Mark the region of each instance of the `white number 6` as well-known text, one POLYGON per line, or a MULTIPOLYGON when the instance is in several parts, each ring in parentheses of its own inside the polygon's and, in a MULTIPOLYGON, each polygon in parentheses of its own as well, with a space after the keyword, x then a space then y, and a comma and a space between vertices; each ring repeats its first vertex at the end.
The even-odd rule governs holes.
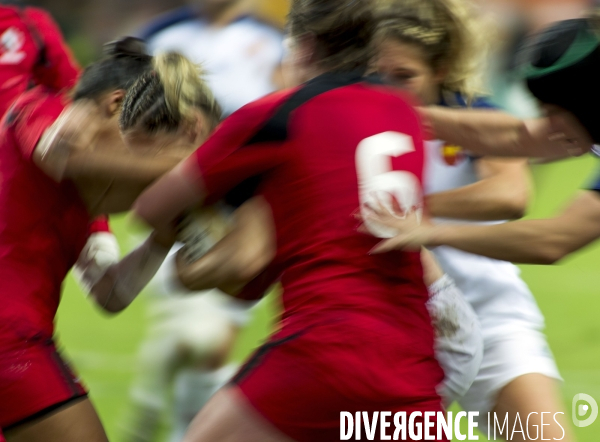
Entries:
MULTIPOLYGON (((414 143, 412 137, 398 132, 384 132, 365 139, 360 142, 356 151, 356 164, 359 187, 359 196, 362 214, 365 215, 365 204, 375 206, 378 200, 391 210, 392 204, 392 198, 396 200, 405 212, 417 207, 419 220, 421 215, 422 197, 421 187, 418 179, 413 173, 406 171, 393 171, 391 157, 398 157, 415 151, 414 143)), ((373 235, 380 238, 389 238, 395 235, 394 230, 368 221, 365 225, 373 235)))

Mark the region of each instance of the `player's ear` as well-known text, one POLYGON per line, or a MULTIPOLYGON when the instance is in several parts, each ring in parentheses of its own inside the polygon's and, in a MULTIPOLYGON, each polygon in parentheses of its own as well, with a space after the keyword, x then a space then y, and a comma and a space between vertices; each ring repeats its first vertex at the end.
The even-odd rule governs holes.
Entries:
POLYGON ((449 67, 446 63, 442 63, 435 71, 435 75, 434 77, 436 82, 439 84, 443 83, 447 76, 448 76, 449 71, 449 67))
POLYGON ((295 42, 296 59, 296 63, 302 66, 313 64, 317 59, 317 46, 315 37, 309 33, 304 34, 294 38, 295 42))
POLYGON ((120 89, 109 93, 105 95, 101 101, 100 106, 104 113, 107 118, 113 117, 119 113, 121 108, 122 103, 124 99, 126 92, 125 90, 120 89))
POLYGON ((189 142, 196 146, 200 146, 208 138, 210 130, 210 125, 209 125, 206 117, 200 110, 196 109, 194 112, 195 117, 193 121, 187 124, 185 129, 189 142))

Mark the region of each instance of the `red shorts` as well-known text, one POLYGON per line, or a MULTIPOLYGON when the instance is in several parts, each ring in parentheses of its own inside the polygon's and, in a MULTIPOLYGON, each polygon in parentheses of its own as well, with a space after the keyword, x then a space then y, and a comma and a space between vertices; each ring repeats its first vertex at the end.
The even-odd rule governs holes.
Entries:
POLYGON ((41 417, 74 400, 86 396, 87 392, 73 372, 58 353, 52 339, 40 333, 26 333, 4 328, 0 334, 0 427, 5 431, 41 417))
MULTIPOLYGON (((416 330, 412 336, 396 329, 393 325, 367 318, 347 318, 325 325, 318 325, 291 335, 281 331, 267 344, 260 348, 233 380, 254 408, 283 433, 299 442, 330 442, 340 439, 340 412, 371 412, 377 411, 402 412, 426 411, 437 412, 443 410, 436 388, 444 376, 433 354, 433 340, 425 330, 421 337, 416 330)), ((387 434, 393 435, 393 428, 387 434)))

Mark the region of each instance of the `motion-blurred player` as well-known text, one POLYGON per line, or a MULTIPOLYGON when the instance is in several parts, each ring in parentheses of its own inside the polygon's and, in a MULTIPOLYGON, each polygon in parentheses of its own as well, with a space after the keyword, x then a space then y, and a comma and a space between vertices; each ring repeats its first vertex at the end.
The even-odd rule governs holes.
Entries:
MULTIPOLYGON (((10 441, 107 441, 104 431, 81 383, 57 353, 53 339, 53 320, 59 303, 61 284, 86 242, 92 216, 126 210, 144 187, 169 170, 190 151, 180 148, 189 134, 152 133, 141 145, 123 145, 117 122, 121 102, 126 90, 143 72, 160 71, 160 58, 155 60, 140 51, 136 41, 126 40, 112 45, 109 57, 87 68, 78 82, 72 103, 59 92, 40 86, 22 95, 3 120, 1 162, 3 181, 0 191, 0 221, 4 227, 0 231, 0 276, 3 282, 0 292, 4 306, 0 323, 0 424, 10 441), (166 143, 174 146, 168 151, 159 150, 166 143)), ((200 135, 191 145, 202 139, 200 135)))
MULTIPOLYGON (((488 413, 495 412, 501 415, 510 411, 512 423, 516 412, 523 416, 536 412, 539 419, 530 419, 527 424, 532 432, 541 424, 541 412, 564 412, 557 383, 561 378, 543 333, 544 321, 532 295, 511 264, 471 255, 449 248, 439 247, 432 251, 443 268, 455 281, 477 313, 481 323, 485 346, 482 366, 472 387, 458 400, 465 411, 479 411, 479 428, 486 427, 488 413)), ((482 65, 484 52, 477 35, 481 31, 477 17, 465 2, 458 0, 422 0, 411 2, 396 0, 382 11, 377 40, 379 51, 377 62, 378 71, 389 81, 416 94, 423 104, 459 108, 488 109, 492 106, 478 95, 478 71, 482 65)), ((441 223, 447 223, 454 219, 466 219, 476 222, 518 218, 526 211, 529 192, 529 176, 525 160, 500 159, 487 157, 474 157, 460 147, 449 145, 443 141, 426 142, 428 158, 425 185, 428 213, 441 223)), ((562 428, 554 424, 545 429, 547 436, 558 438, 564 437, 562 428)), ((567 427, 564 418, 560 425, 567 427)))
MULTIPOLYGON (((396 249, 411 249, 415 247, 447 245, 467 252, 509 261, 540 264, 552 264, 593 242, 600 237, 600 199, 598 195, 600 185, 595 181, 584 191, 558 216, 552 219, 519 221, 500 225, 485 226, 435 225, 419 224, 412 215, 405 220, 392 219, 387 213, 381 213, 374 217, 380 222, 398 229, 401 233, 377 247, 380 252, 396 249)), ((529 87, 536 96, 551 104, 570 107, 586 126, 596 142, 600 142, 597 121, 597 109, 591 105, 598 93, 594 74, 600 67, 600 41, 597 35, 596 20, 580 19, 561 22, 556 24, 534 39, 530 56, 532 70, 528 77, 529 87), (552 94, 562 88, 561 94, 552 94)))
POLYGON ((340 410, 438 411, 442 408, 435 390, 443 375, 433 355, 433 331, 425 304, 429 298, 423 282, 419 253, 374 261, 367 253, 374 239, 357 232, 351 213, 370 197, 369 187, 373 181, 399 175, 386 190, 394 193, 405 208, 419 205, 422 162, 422 137, 419 120, 411 107, 390 89, 363 81, 370 57, 370 46, 374 23, 370 1, 293 1, 290 19, 294 58, 309 81, 299 88, 254 102, 229 117, 193 157, 146 192, 136 204, 136 213, 155 227, 166 226, 188 207, 198 203, 209 204, 227 194, 241 190, 248 196, 254 189, 270 203, 277 231, 277 256, 271 266, 276 278, 283 269, 284 311, 280 329, 235 378, 233 383, 216 394, 199 414, 184 441, 281 441, 285 440, 314 441, 338 439, 340 410), (373 144, 387 146, 381 155, 391 163, 390 170, 370 169, 373 144))

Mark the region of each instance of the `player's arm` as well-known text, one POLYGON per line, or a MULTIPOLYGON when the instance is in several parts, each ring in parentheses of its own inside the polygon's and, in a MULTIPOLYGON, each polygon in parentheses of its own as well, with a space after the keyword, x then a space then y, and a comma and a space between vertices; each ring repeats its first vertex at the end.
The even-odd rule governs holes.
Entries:
POLYGON ((133 208, 134 214, 152 227, 162 229, 170 225, 188 209, 193 207, 216 202, 237 186, 242 186, 251 181, 255 191, 265 173, 275 168, 285 160, 287 153, 286 145, 276 142, 251 142, 258 130, 270 115, 273 107, 264 107, 257 110, 250 105, 239 110, 226 119, 203 145, 189 158, 148 188, 137 200, 133 208))
POLYGON ((66 178, 75 180, 80 179, 122 180, 137 183, 149 184, 169 171, 191 152, 170 151, 160 155, 146 155, 129 152, 123 141, 119 139, 102 137, 104 117, 99 115, 100 111, 97 106, 89 102, 81 101, 69 106, 50 127, 44 131, 33 152, 33 160, 39 168, 58 182, 66 178), (117 143, 124 143, 120 146, 116 146, 117 143))
POLYGON ((199 260, 192 263, 187 263, 178 256, 177 263, 178 276, 182 284, 189 290, 196 291, 218 288, 228 294, 235 295, 249 282, 258 276, 268 265, 274 257, 276 248, 271 210, 266 201, 261 197, 254 197, 239 208, 234 213, 234 224, 233 229, 199 260))
POLYGON ((139 246, 123 258, 119 260, 119 250, 114 236, 109 232, 101 232, 91 235, 74 268, 74 274, 83 290, 104 310, 111 313, 117 313, 123 310, 131 304, 154 276, 164 261, 173 243, 171 239, 154 233, 139 246))
POLYGON ((464 226, 420 224, 414 214, 409 214, 404 220, 381 207, 377 210, 372 210, 368 216, 371 220, 397 229, 400 233, 395 237, 380 243, 372 252, 380 253, 394 249, 418 249, 422 246, 431 247, 446 245, 468 252, 503 260, 522 263, 543 264, 553 264, 571 253, 584 247, 600 237, 600 196, 597 191, 583 191, 559 216, 549 219, 516 221, 492 226, 464 226))
POLYGON ((564 110, 554 109, 548 117, 533 119, 521 120, 499 111, 472 109, 455 109, 434 106, 419 108, 419 111, 435 137, 460 146, 478 155, 518 157, 561 158, 580 155, 591 150, 593 143, 588 133, 574 116, 564 110))
POLYGON ((530 196, 530 189, 529 170, 526 160, 491 158, 484 157, 476 160, 476 170, 480 180, 470 185, 426 196, 427 207, 431 216, 435 217, 482 221, 513 219, 521 218, 525 214, 530 196))

